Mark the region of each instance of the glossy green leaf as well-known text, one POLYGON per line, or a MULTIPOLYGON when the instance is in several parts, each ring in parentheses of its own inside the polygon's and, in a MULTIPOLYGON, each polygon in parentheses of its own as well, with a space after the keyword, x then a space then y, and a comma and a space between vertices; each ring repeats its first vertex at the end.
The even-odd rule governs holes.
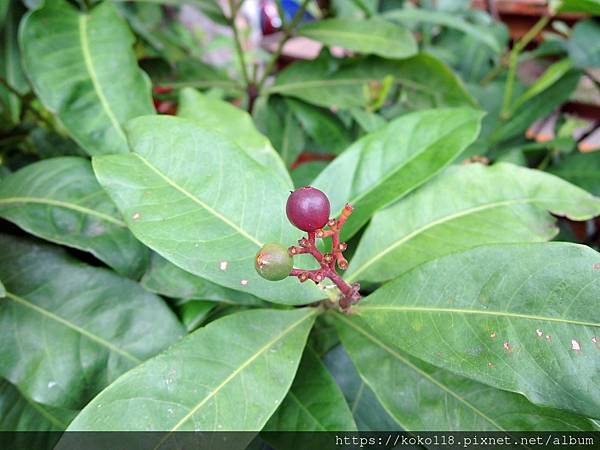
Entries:
POLYGON ((590 153, 576 153, 571 155, 567 155, 558 163, 549 169, 550 172, 575 184, 595 195, 600 196, 600 152, 592 152, 590 153))
POLYGON ((180 268, 157 254, 153 253, 148 271, 143 276, 141 283, 147 290, 171 298, 180 298, 211 301, 239 305, 263 305, 266 303, 250 294, 223 287, 195 275, 180 268))
POLYGON ((0 378, 0 432, 11 432, 2 434, 2 444, 5 449, 23 449, 52 450, 61 435, 57 432, 64 431, 75 415, 76 411, 52 407, 36 403, 24 396, 12 384, 0 378), (34 430, 36 433, 26 433, 34 430))
POLYGON ((80 408, 105 386, 122 373, 171 344, 182 335, 183 329, 173 314, 160 298, 143 290, 139 285, 104 269, 89 267, 73 259, 57 248, 6 235, 0 235, 0 277, 6 286, 6 298, 0 302, 0 374, 19 387, 22 392, 37 402, 74 409, 80 408))
POLYGON ((338 214, 346 202, 354 206, 354 211, 344 227, 343 238, 351 236, 366 223, 374 212, 405 195, 436 174, 459 155, 478 136, 482 112, 464 108, 420 111, 402 116, 380 129, 358 140, 339 157, 334 160, 314 181, 314 186, 324 191, 331 201, 332 215, 338 214))
POLYGON ((402 26, 391 23, 378 17, 373 17, 366 19, 338 18, 326 19, 312 22, 302 26, 298 29, 298 34, 321 42, 329 46, 338 46, 364 54, 373 54, 389 58, 407 58, 417 53, 417 44, 411 32, 402 26))
POLYGON ((573 61, 575 66, 581 68, 585 68, 600 67, 600 24, 597 20, 590 19, 576 22, 569 39, 566 44, 570 59, 573 61))
POLYGON ((90 252, 120 273, 135 278, 141 276, 147 264, 149 252, 129 231, 113 203, 96 180, 90 163, 87 159, 76 157, 57 157, 30 164, 9 176, 0 183, 0 217, 13 222, 28 232, 47 240, 90 252))
POLYGON ((268 93, 295 97, 310 103, 328 108, 333 107, 345 109, 368 106, 371 100, 372 90, 377 90, 387 76, 392 76, 394 82, 405 90, 412 103, 421 108, 444 106, 474 106, 474 101, 465 90, 461 82, 447 66, 435 57, 422 53, 406 60, 390 60, 374 57, 360 59, 343 65, 337 70, 332 70, 328 60, 320 59, 313 61, 298 61, 279 73, 274 84, 267 89, 268 93))
POLYGON ((88 13, 82 13, 63 0, 46 1, 43 7, 29 13, 21 24, 20 33, 20 43, 23 50, 24 67, 38 97, 50 111, 54 112, 76 142, 91 155, 128 152, 128 147, 123 125, 126 121, 136 116, 153 113, 149 83, 143 72, 138 67, 133 50, 134 36, 111 2, 107 1, 96 6, 88 13))
POLYGON ((290 310, 255 310, 238 313, 222 318, 191 334, 168 350, 125 374, 89 403, 71 424, 68 431, 106 430, 223 431, 257 431, 261 429, 284 398, 292 382, 301 357, 308 333, 315 317, 316 310, 312 308, 290 310))
POLYGON ((352 431, 357 429, 354 420, 342 393, 316 353, 308 346, 304 352, 298 371, 289 392, 280 406, 265 426, 265 431, 352 431))
POLYGON ((351 138, 341 121, 330 112, 306 103, 293 99, 288 99, 286 102, 306 132, 320 148, 324 152, 339 154, 351 144, 351 138))
MULTIPOLYGON (((21 65, 21 60, 17 38, 17 31, 19 22, 23 9, 19 2, 13 1, 6 4, 7 9, 6 20, 3 27, 0 26, 0 75, 5 83, 9 85, 10 89, 5 86, 4 83, 0 84, 0 112, 4 111, 4 115, 9 119, 12 125, 18 125, 21 113, 21 101, 19 97, 25 94, 29 91, 29 86, 21 65)), ((3 124, 0 128, 4 128, 3 124)))
POLYGON ((517 110, 523 106, 527 101, 544 91, 559 80, 573 68, 573 62, 568 58, 564 58, 550 65, 538 79, 522 94, 516 99, 511 107, 513 111, 517 110))
POLYGON ((400 426, 387 412, 379 402, 371 389, 360 376, 342 345, 339 345, 326 354, 324 358, 324 363, 335 379, 350 406, 359 431, 388 431, 401 430, 400 426))
POLYGON ((93 162, 95 172, 100 182, 118 206, 130 229, 138 239, 181 268, 215 283, 279 303, 302 304, 324 297, 319 288, 308 284, 299 285, 297 279, 289 278, 279 282, 271 282, 263 279, 255 272, 255 255, 263 243, 274 242, 291 245, 301 236, 287 220, 284 210, 290 187, 278 177, 249 157, 245 151, 222 134, 201 127, 185 119, 163 116, 149 116, 130 121, 127 130, 130 144, 135 153, 97 157, 93 162))
POLYGON ((597 306, 600 290, 598 271, 600 254, 588 247, 564 243, 536 243, 482 246, 462 253, 452 254, 419 266, 379 289, 356 308, 355 312, 373 329, 393 345, 408 353, 445 369, 501 389, 522 393, 532 402, 544 406, 566 409, 591 417, 600 417, 600 392, 595 386, 600 367, 600 310, 597 306))
POLYGON ((207 318, 210 313, 217 306, 216 302, 200 300, 190 300, 192 301, 187 301, 178 307, 180 317, 189 333, 199 327, 207 318))
POLYGON ((438 430, 443 431, 549 431, 593 431, 594 427, 590 420, 558 410, 536 406, 527 401, 523 396, 491 387, 459 376, 421 361, 404 353, 380 338, 358 318, 343 317, 337 313, 340 336, 344 346, 361 374, 383 405, 406 431, 438 430))
POLYGON ((430 10, 419 8, 406 8, 402 9, 395 9, 384 14, 384 17, 407 24, 416 23, 423 23, 448 27, 462 32, 470 36, 498 53, 502 50, 501 45, 492 33, 486 28, 468 22, 454 13, 436 10, 430 10))
POLYGON ((77 412, 72 410, 52 407, 34 402, 19 392, 17 388, 7 381, 0 379, 0 431, 61 431, 65 430, 70 422, 75 416, 77 412))
POLYGON ((258 127, 270 140, 281 156, 286 166, 291 167, 305 147, 305 136, 301 125, 285 102, 279 97, 264 97, 256 99, 254 110, 254 119, 258 127))
POLYGON ((273 173, 280 175, 283 180, 291 186, 290 176, 281 158, 272 146, 268 139, 257 130, 250 115, 236 106, 222 100, 210 97, 190 88, 185 88, 180 93, 179 99, 178 116, 191 120, 201 126, 223 134, 231 139, 253 159, 273 173))
POLYGON ((485 244, 550 240, 558 233, 554 218, 545 211, 574 220, 587 220, 600 214, 600 199, 558 178, 540 171, 520 167, 507 163, 500 163, 490 167, 477 164, 452 166, 421 189, 394 205, 375 214, 362 238, 346 274, 346 279, 379 282, 391 279, 424 262, 452 253, 485 244))

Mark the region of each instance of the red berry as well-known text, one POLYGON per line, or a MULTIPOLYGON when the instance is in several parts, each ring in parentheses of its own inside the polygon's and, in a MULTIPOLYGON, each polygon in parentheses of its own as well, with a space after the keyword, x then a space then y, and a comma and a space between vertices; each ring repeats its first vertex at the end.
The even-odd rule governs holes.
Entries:
POLYGON ((301 230, 308 232, 312 232, 325 226, 329 219, 330 209, 330 203, 326 195, 321 191, 310 186, 306 186, 298 189, 291 193, 287 201, 286 210, 287 216, 291 223, 301 230))

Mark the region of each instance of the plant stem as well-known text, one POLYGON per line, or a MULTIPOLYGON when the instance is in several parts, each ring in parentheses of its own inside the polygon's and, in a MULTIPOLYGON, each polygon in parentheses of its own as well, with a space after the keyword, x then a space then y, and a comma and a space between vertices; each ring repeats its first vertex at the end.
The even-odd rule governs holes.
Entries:
POLYGON ((34 108, 30 104, 26 96, 22 94, 7 81, 7 80, 0 76, 0 84, 4 86, 9 92, 17 97, 21 102, 24 108, 28 110, 39 120, 47 125, 49 129, 54 130, 54 126, 47 118, 42 115, 34 108))
POLYGON ((513 47, 510 53, 508 74, 503 97, 501 116, 504 120, 509 117, 517 66, 519 57, 521 53, 531 41, 533 39, 539 34, 552 18, 552 16, 542 16, 536 23, 513 47))
POLYGON ((236 51, 241 67, 242 74, 246 87, 250 86, 251 82, 249 77, 245 59, 244 52, 242 47, 241 40, 238 28, 235 22, 237 14, 244 0, 239 1, 236 5, 235 0, 229 0, 230 14, 228 21, 229 25, 232 30, 234 36, 234 40, 236 51))
POLYGON ((270 59, 260 80, 257 84, 258 90, 259 96, 267 78, 273 69, 277 61, 281 55, 285 44, 292 36, 294 29, 301 19, 307 7, 310 0, 304 0, 289 23, 284 25, 284 34, 281 40, 279 41, 278 46, 270 59))

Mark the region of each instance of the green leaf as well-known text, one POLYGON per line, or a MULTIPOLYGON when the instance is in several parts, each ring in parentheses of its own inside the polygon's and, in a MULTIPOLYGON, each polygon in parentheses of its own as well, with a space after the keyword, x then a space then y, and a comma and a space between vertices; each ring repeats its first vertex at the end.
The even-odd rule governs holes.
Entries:
POLYGON ((0 280, 0 298, 2 298, 6 296, 6 291, 4 286, 2 282, 0 280))
POLYGON ((10 91, 4 84, 0 84, 0 101, 2 109, 12 125, 16 125, 20 122, 21 108, 21 102, 19 95, 23 95, 27 94, 30 88, 22 68, 20 54, 18 46, 17 35, 18 25, 23 9, 19 2, 13 1, 6 3, 7 12, 4 27, 0 27, 0 77, 11 87, 10 91))
POLYGON ((589 417, 600 417, 600 391, 594 387, 600 365, 598 337, 600 324, 600 310, 597 306, 600 289, 598 274, 599 254, 588 247, 563 242, 482 246, 462 253, 452 254, 421 265, 380 288, 355 309, 355 313, 366 321, 367 325, 396 347, 429 363, 498 388, 524 394, 531 402, 545 406, 570 410, 589 417))
POLYGON ((187 301, 179 306, 179 315, 188 332, 192 331, 199 327, 207 318, 210 313, 217 305, 214 301, 193 300, 191 301, 187 301))
MULTIPOLYGON (((316 353, 310 347, 306 347, 297 373, 291 388, 284 400, 265 426, 265 431, 352 431, 357 429, 354 420, 342 393, 316 353)), ((290 436, 283 436, 284 440, 290 436)))
POLYGON ((29 13, 22 22, 20 30, 20 42, 23 53, 24 67, 38 97, 48 109, 54 112, 77 143, 91 155, 128 152, 128 146, 122 125, 128 120, 136 116, 153 113, 149 83, 146 76, 138 67, 133 50, 134 36, 111 2, 107 1, 93 8, 90 13, 80 13, 64 0, 45 1, 42 8, 29 13))
POLYGON ((248 113, 229 103, 200 93, 190 88, 185 88, 180 93, 178 111, 178 116, 191 120, 201 126, 223 134, 231 139, 253 159, 271 172, 280 175, 282 180, 291 186, 291 178, 281 158, 272 146, 268 139, 257 130, 251 117, 248 113))
POLYGON ((378 17, 373 17, 366 19, 336 18, 316 21, 302 26, 298 29, 298 34, 321 42, 329 46, 338 46, 364 54, 373 54, 389 58, 407 58, 417 53, 418 49, 416 42, 411 32, 402 26, 391 23, 378 17))
POLYGON ((313 181, 328 165, 328 161, 309 161, 301 164, 292 171, 292 178, 294 182, 294 185, 296 188, 304 186, 311 185, 313 181))
POLYGON ((6 380, 0 379, 0 431, 61 431, 65 430, 70 422, 75 416, 77 412, 71 410, 52 407, 34 402, 20 393, 18 389, 6 380))
POLYGON ((363 431, 390 431, 395 430, 400 431, 399 425, 387 412, 379 402, 370 388, 359 375, 357 371, 342 345, 339 345, 325 355, 324 362, 343 392, 346 399, 351 408, 358 430, 363 431))
POLYGON ((573 63, 569 58, 565 58, 549 66, 543 74, 522 94, 516 99, 511 107, 511 111, 515 111, 522 107, 527 101, 544 91, 557 82, 573 68, 573 63))
MULTIPOLYGON (((579 68, 587 68, 600 67, 600 25, 597 20, 590 19, 576 22, 569 39, 566 44, 570 59, 573 61, 575 66, 579 68)), ((599 4, 599 14, 600 12, 600 2, 599 4)))
POLYGON ((336 314, 338 329, 344 346, 364 379, 373 390, 383 405, 406 431, 425 431, 433 429, 443 431, 544 431, 568 430, 593 431, 594 427, 588 419, 557 410, 535 406, 520 395, 496 389, 456 375, 416 359, 399 350, 380 338, 358 318, 346 317, 336 314))
POLYGON ((550 3, 556 3, 557 7, 552 8, 558 12, 576 12, 587 13, 593 15, 600 16, 600 0, 560 0, 558 1, 554 0, 550 3))
POLYGON ((93 164, 97 177, 119 208, 133 234, 148 246, 181 268, 215 283, 252 294, 271 301, 288 304, 304 304, 324 297, 319 288, 308 284, 299 285, 298 280, 290 278, 279 282, 266 281, 255 272, 255 255, 263 243, 274 242, 291 245, 300 235, 289 223, 283 209, 289 194, 289 186, 271 172, 251 159, 244 150, 221 134, 201 127, 185 119, 163 116, 149 116, 130 121, 128 125, 129 142, 135 153, 94 157, 93 164))
POLYGON ((436 174, 459 155, 478 136, 482 112, 463 108, 420 111, 402 116, 380 129, 358 140, 323 171, 314 182, 314 186, 324 191, 329 197, 331 203, 333 216, 338 214, 346 202, 355 207, 343 230, 343 237, 348 238, 367 222, 374 212, 405 195, 436 174))
POLYGON ((391 279, 422 263, 447 254, 486 244, 550 240, 558 233, 554 218, 545 211, 574 220, 587 220, 600 214, 600 200, 580 189, 544 172, 520 167, 507 163, 500 163, 490 167, 477 164, 452 166, 425 186, 400 202, 375 214, 361 240, 345 276, 349 280, 359 280, 379 282, 391 279))
POLYGON ((309 104, 293 99, 287 99, 287 103, 299 122, 306 132, 323 151, 330 153, 339 154, 351 144, 351 137, 338 118, 329 112, 309 104))
POLYGON ((286 166, 290 168, 304 148, 305 144, 305 136, 301 125, 296 118, 294 114, 279 97, 261 97, 256 100, 254 111, 254 119, 259 128, 270 140, 281 156, 286 166))
POLYGON ((0 235, 0 277, 6 286, 6 298, 0 302, 0 374, 19 387, 22 392, 37 402, 74 409, 80 408, 105 386, 121 374, 169 345, 182 335, 183 330, 173 314, 160 298, 143 290, 140 286, 107 270, 87 266, 69 257, 60 249, 5 235, 0 235))
POLYGON ((161 81, 167 85, 176 88, 187 87, 201 89, 218 88, 236 90, 242 89, 240 85, 236 81, 229 78, 226 72, 197 59, 188 58, 180 60, 175 63, 174 76, 170 79, 161 81))
POLYGON ((0 29, 4 27, 6 19, 7 19, 9 7, 11 2, 10 0, 0 0, 0 29))
POLYGON ((385 13, 384 17, 392 20, 396 20, 409 25, 415 22, 443 26, 460 31, 482 43, 498 53, 502 51, 501 45, 492 33, 485 27, 472 24, 457 15, 443 11, 428 10, 419 8, 406 8, 404 9, 396 9, 385 13))
POLYGON ((394 82, 403 88, 410 97, 413 104, 418 104, 420 108, 447 106, 475 106, 474 101, 466 91, 461 82, 447 66, 435 57, 422 53, 406 60, 390 60, 374 57, 364 58, 345 64, 337 70, 332 70, 328 60, 320 59, 313 61, 298 61, 279 73, 274 84, 267 89, 267 93, 296 97, 309 103, 328 108, 332 106, 343 109, 358 107, 366 107, 370 104, 372 90, 377 91, 386 77, 391 76, 394 82))
POLYGON ((526 102, 522 107, 513 111, 510 117, 506 120, 500 120, 495 123, 496 127, 490 136, 491 144, 486 143, 486 146, 521 135, 534 122, 538 119, 546 117, 569 98, 577 86, 581 77, 581 73, 576 70, 571 70, 556 82, 552 84, 546 89, 526 102))
POLYGON ((375 131, 380 128, 384 126, 387 122, 385 118, 375 113, 359 108, 352 108, 350 112, 353 118, 365 132, 369 133, 375 131))
POLYGON ((89 403, 71 424, 68 431, 114 430, 217 431, 256 431, 261 429, 286 395, 299 363, 307 336, 315 317, 314 307, 291 310, 255 310, 238 313, 222 318, 191 334, 168 350, 125 374, 89 403), (131 413, 123 414, 124 408, 131 413))
POLYGON ((120 273, 135 278, 141 276, 148 262, 149 253, 147 248, 134 238, 127 228, 116 208, 95 178, 90 162, 86 159, 77 157, 57 157, 33 163, 10 175, 0 183, 0 217, 13 222, 28 232, 44 239, 57 243, 90 252, 120 273))
POLYGON ((149 269, 142 278, 141 283, 147 290, 171 298, 182 298, 240 305, 266 305, 263 301, 249 294, 226 288, 204 279, 182 269, 153 252, 149 269))
POLYGON ((600 195, 600 152, 592 152, 590 153, 577 153, 565 156, 557 165, 550 168, 550 172, 567 180, 577 185, 595 195, 600 195))

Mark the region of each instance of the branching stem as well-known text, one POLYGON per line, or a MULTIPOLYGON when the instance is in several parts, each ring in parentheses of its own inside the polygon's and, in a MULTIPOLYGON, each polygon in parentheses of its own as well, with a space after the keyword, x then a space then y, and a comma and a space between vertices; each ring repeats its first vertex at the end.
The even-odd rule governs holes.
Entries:
POLYGON ((341 293, 339 304, 340 308, 345 311, 353 304, 359 301, 361 297, 359 292, 360 286, 357 282, 350 285, 343 280, 336 271, 336 266, 343 270, 347 269, 348 263, 342 253, 347 248, 346 244, 340 241, 340 233, 345 222, 352 212, 352 207, 347 203, 339 218, 329 220, 327 224, 328 229, 319 229, 313 232, 308 232, 308 236, 298 240, 299 246, 291 246, 288 250, 290 255, 294 256, 300 254, 311 254, 319 264, 321 268, 308 270, 293 267, 289 275, 298 278, 301 283, 310 280, 317 284, 328 278, 335 284, 341 293), (332 249, 330 253, 323 254, 316 245, 316 238, 332 237, 332 249))

